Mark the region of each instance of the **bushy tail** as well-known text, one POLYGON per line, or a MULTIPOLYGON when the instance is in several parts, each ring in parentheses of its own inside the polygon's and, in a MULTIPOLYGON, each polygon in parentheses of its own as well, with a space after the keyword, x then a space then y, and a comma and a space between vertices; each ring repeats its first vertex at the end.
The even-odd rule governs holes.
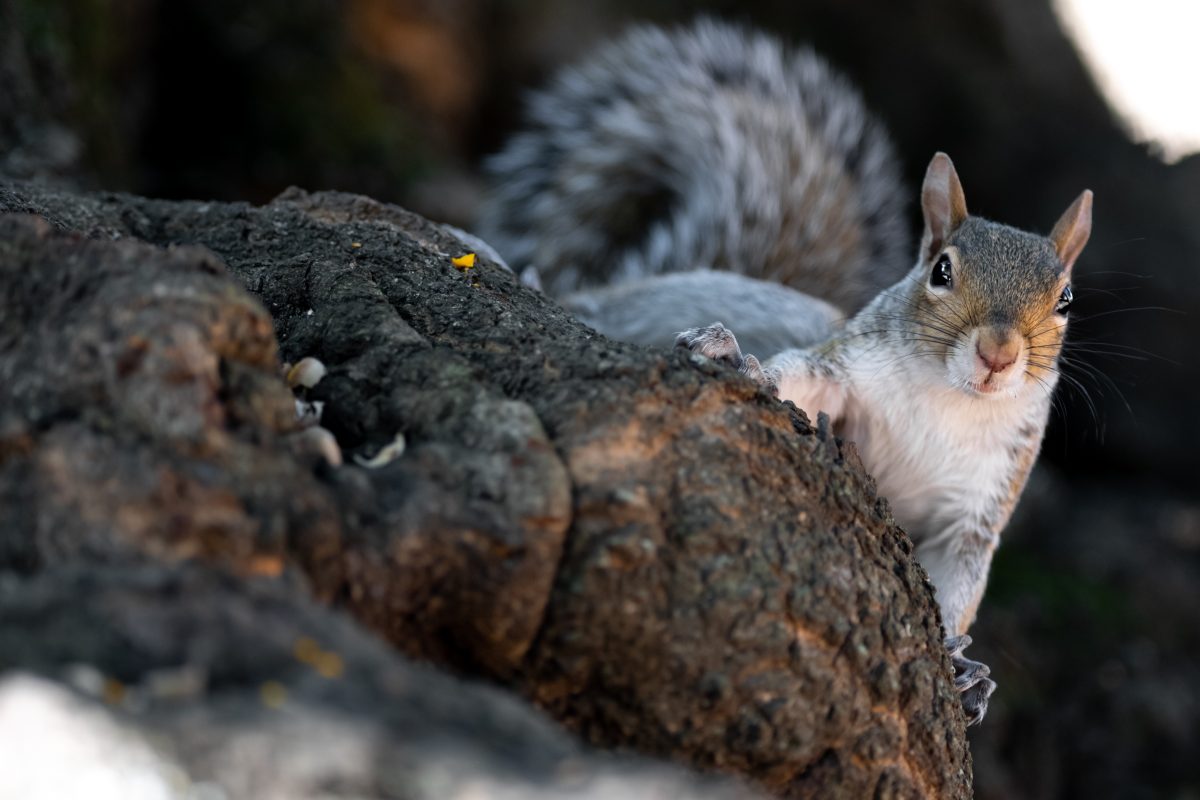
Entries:
POLYGON ((552 294, 674 271, 701 268, 724 269, 783 283, 853 311, 902 274, 910 259, 903 198, 892 148, 881 126, 870 116, 857 92, 809 49, 788 51, 772 38, 709 20, 679 31, 639 27, 558 76, 552 85, 531 98, 528 125, 487 165, 494 182, 478 230, 518 269, 533 264, 552 294))

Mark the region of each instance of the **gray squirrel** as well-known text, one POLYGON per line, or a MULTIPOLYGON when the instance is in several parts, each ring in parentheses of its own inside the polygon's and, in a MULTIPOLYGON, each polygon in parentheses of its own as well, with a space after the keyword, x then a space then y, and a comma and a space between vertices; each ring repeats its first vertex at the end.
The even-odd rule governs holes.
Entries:
POLYGON ((987 667, 963 655, 1000 533, 1019 498, 1044 437, 1071 298, 1071 271, 1091 232, 1091 191, 1081 193, 1046 238, 969 215, 961 182, 948 156, 938 152, 929 165, 920 194, 924 231, 912 266, 895 157, 886 136, 853 88, 809 50, 789 50, 765 35, 706 20, 677 31, 639 27, 571 69, 531 100, 528 124, 489 165, 496 186, 485 206, 479 232, 517 268, 536 267, 547 289, 590 326, 614 338, 645 344, 680 346, 727 364, 812 416, 827 414, 837 434, 855 443, 935 586, 955 675, 970 724, 982 720, 995 685, 987 667), (716 319, 727 321, 765 362, 743 352, 733 333, 716 319))

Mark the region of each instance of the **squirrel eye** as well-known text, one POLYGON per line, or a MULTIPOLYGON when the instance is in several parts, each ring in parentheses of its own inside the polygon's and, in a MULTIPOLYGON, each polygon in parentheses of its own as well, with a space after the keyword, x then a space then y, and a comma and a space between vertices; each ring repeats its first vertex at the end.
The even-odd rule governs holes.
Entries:
POLYGON ((1055 307, 1055 312, 1059 314, 1066 314, 1073 300, 1073 293, 1069 284, 1064 289, 1055 307))
POLYGON ((952 286, 952 270, 951 261, 948 255, 943 253, 938 259, 934 265, 929 281, 931 286, 938 287, 948 287, 952 286))

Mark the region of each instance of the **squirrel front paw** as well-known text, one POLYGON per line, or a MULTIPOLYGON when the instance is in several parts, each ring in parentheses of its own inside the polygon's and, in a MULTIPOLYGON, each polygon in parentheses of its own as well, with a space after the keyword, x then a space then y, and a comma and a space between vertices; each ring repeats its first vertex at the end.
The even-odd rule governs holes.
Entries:
POLYGON ((743 355, 733 333, 719 322, 708 326, 688 329, 678 334, 674 346, 686 349, 733 367, 741 374, 749 378, 773 396, 778 396, 778 384, 754 355, 743 355))
POLYGON ((973 642, 968 634, 946 638, 945 644, 950 656, 955 676, 954 681, 956 689, 960 692, 963 707, 968 719, 968 726, 978 724, 984 717, 987 711, 989 699, 996 688, 996 683, 989 678, 990 670, 985 664, 966 658, 962 652, 973 642))

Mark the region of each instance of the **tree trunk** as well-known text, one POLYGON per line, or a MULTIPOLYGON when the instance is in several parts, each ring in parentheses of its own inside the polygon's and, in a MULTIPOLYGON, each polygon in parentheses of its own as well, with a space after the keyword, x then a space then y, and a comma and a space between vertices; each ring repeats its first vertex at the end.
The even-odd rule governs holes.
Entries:
MULTIPOLYGON (((728 370, 688 353, 648 350, 603 339, 482 255, 469 270, 450 262, 473 248, 447 230, 400 209, 355 196, 289 191, 268 206, 157 201, 109 194, 70 195, 28 184, 0 185, 0 210, 38 214, 52 224, 0 216, 0 381, 0 568, 19 571, 30 586, 40 573, 79 564, 151 562, 176 572, 197 558, 254 581, 301 582, 311 597, 347 611, 406 655, 510 686, 592 743, 738 775, 784 797, 969 797, 970 760, 931 588, 851 449, 728 370), (279 364, 309 356, 330 368, 307 398, 325 403, 321 424, 336 436, 346 463, 336 468, 303 448, 279 364), (403 455, 376 469, 359 464, 403 434, 403 455)), ((232 648, 217 659, 224 666, 248 657, 232 648)), ((163 591, 160 603, 186 605, 187 598, 163 591)))

